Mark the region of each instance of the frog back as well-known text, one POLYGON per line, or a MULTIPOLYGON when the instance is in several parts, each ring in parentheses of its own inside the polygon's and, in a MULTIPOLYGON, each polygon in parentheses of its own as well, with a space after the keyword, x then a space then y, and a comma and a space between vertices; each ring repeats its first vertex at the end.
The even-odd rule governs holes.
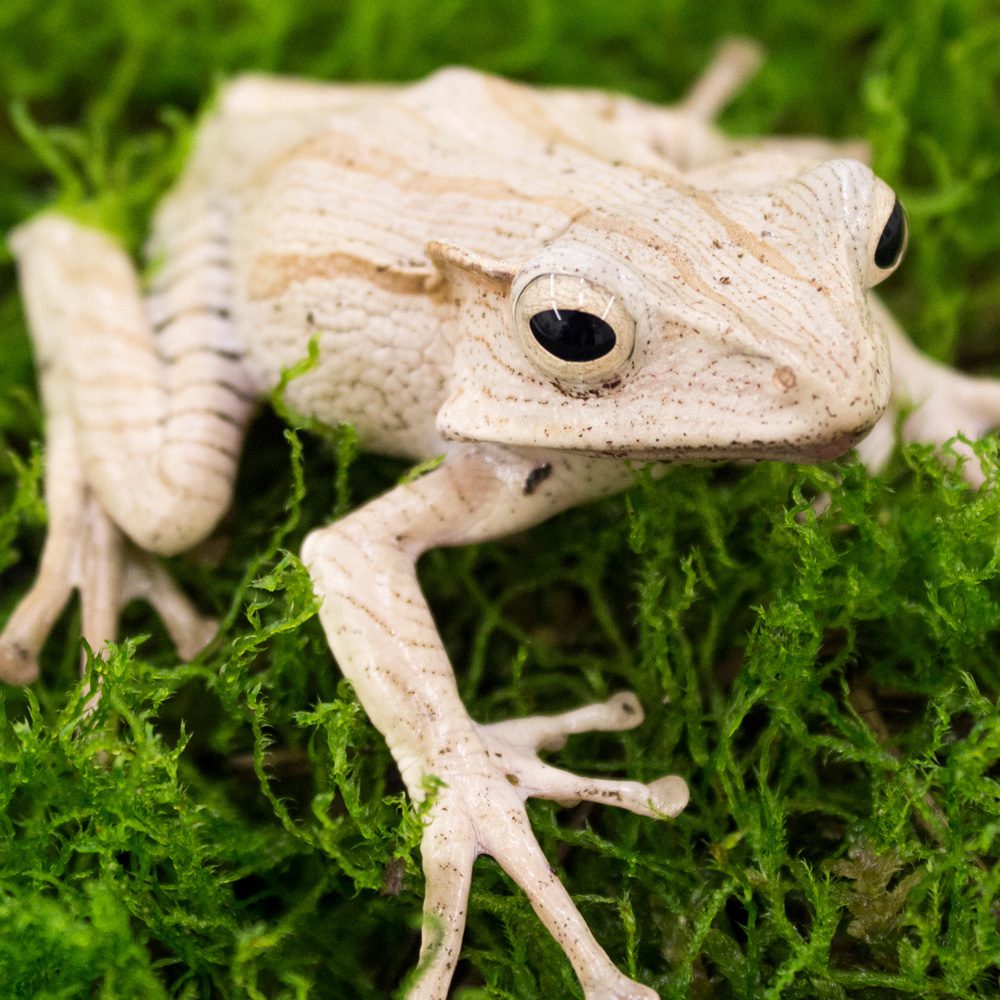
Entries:
POLYGON ((206 123, 186 176, 158 218, 157 239, 165 246, 197 216, 224 217, 231 270, 231 309, 235 332, 256 382, 266 390, 306 356, 311 339, 319 347, 317 363, 287 389, 291 406, 329 423, 351 421, 369 448, 416 458, 442 449, 434 419, 449 389, 456 327, 462 305, 442 282, 426 251, 432 241, 454 244, 483 257, 517 261, 561 233, 596 204, 645 197, 650 185, 679 183, 667 168, 652 176, 594 156, 586 133, 600 123, 553 113, 538 90, 468 70, 448 69, 405 87, 359 87, 246 79, 231 85, 206 123))

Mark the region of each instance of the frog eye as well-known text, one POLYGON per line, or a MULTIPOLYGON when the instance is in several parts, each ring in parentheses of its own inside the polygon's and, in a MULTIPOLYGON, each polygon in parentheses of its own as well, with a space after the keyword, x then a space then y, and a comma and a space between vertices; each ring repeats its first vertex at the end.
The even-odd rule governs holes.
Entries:
POLYGON ((908 238, 908 227, 906 214, 899 200, 895 197, 892 209, 879 237, 873 256, 874 268, 871 275, 873 285, 887 277, 897 266, 901 260, 905 250, 908 238))
POLYGON ((530 331, 539 345, 558 359, 567 362, 585 362, 594 361, 607 355, 613 350, 617 339, 614 330, 603 318, 585 311, 573 309, 561 309, 554 307, 536 313, 529 318, 530 331))
POLYGON ((514 308, 514 321, 522 348, 533 364, 545 374, 560 381, 590 383, 605 381, 614 376, 631 357, 635 341, 635 322, 617 295, 584 277, 569 274, 547 273, 536 277, 527 283, 518 296, 514 308))

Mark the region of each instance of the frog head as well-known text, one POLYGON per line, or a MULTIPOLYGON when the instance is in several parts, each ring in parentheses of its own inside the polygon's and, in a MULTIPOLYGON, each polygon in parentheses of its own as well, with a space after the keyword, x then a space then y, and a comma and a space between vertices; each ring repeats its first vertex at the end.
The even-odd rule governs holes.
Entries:
POLYGON ((437 419, 445 438, 650 459, 717 458, 827 459, 845 451, 871 428, 887 406, 890 388, 889 349, 870 311, 870 289, 896 268, 906 243, 905 218, 893 192, 862 163, 835 159, 765 189, 721 192, 674 184, 660 186, 638 201, 591 210, 522 261, 490 261, 453 247, 434 245, 428 251, 446 277, 466 284, 465 322, 457 343, 454 382, 437 419))

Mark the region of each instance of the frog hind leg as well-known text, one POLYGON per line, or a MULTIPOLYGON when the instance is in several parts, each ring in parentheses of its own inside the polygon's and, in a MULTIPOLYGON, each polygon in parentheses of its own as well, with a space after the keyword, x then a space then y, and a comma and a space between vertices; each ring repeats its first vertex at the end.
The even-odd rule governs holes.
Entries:
POLYGON ((673 105, 663 108, 629 98, 619 99, 617 118, 618 127, 673 165, 686 172, 703 171, 695 180, 699 187, 754 188, 772 179, 795 176, 807 167, 824 160, 847 157, 868 162, 871 153, 864 142, 852 140, 833 141, 818 137, 729 137, 715 126, 718 116, 739 95, 764 62, 765 52, 760 44, 745 38, 728 38, 719 43, 711 62, 682 98, 673 105))
MULTIPOLYGON (((34 583, 14 610, 0 635, 0 682, 28 685, 38 677, 38 654, 73 591, 79 592, 81 604, 81 637, 92 650, 100 653, 105 642, 115 637, 120 610, 133 599, 143 599, 155 608, 182 658, 191 660, 210 640, 216 632, 216 621, 200 613, 155 559, 132 544, 108 516, 82 480, 77 480, 78 492, 70 500, 75 502, 70 509, 53 504, 50 487, 46 491, 50 527, 34 583)), ((60 470, 47 476, 48 482, 64 479, 75 455, 64 462, 53 461, 55 452, 50 441, 47 453, 51 469, 60 470)), ((86 654, 81 657, 81 670, 86 663, 86 654)))
POLYGON ((149 302, 143 300, 134 266, 108 236, 55 214, 41 216, 16 232, 10 242, 16 254, 35 352, 46 422, 46 488, 48 534, 35 583, 13 613, 0 637, 0 679, 24 684, 37 676, 37 654, 74 589, 82 594, 83 637, 95 651, 115 637, 120 608, 135 596, 153 604, 184 657, 194 655, 212 634, 213 624, 195 610, 148 553, 179 552, 205 537, 229 505, 241 437, 252 407, 252 388, 226 330, 217 300, 227 291, 223 275, 203 264, 207 213, 199 212, 189 231, 179 230, 182 249, 154 285, 149 302), (201 266, 185 268, 185 255, 196 258, 201 266))
POLYGON ((646 783, 576 776, 542 762, 537 751, 557 747, 570 734, 587 730, 625 731, 642 722, 642 714, 635 696, 624 692, 598 704, 556 715, 479 725, 470 718, 460 700, 454 675, 417 581, 416 563, 421 553, 432 547, 468 544, 523 529, 566 507, 623 486, 626 471, 621 464, 554 454, 543 460, 547 476, 538 486, 536 462, 499 449, 475 446, 456 449, 434 472, 397 488, 306 539, 302 553, 321 603, 319 616, 334 654, 373 723, 384 735, 413 800, 431 800, 421 846, 426 883, 422 959, 409 996, 418 1000, 445 998, 461 948, 474 860, 482 853, 493 857, 523 890, 540 919, 564 949, 590 1000, 654 1000, 656 993, 621 973, 596 941, 538 845, 524 805, 528 797, 542 797, 565 803, 583 799, 622 807, 658 819, 678 814, 688 799, 684 781, 672 775, 646 783))
POLYGON ((747 84, 763 63, 765 55, 763 47, 752 39, 733 37, 723 40, 716 50, 711 62, 691 87, 686 95, 676 106, 676 110, 700 121, 713 122, 719 114, 747 84))

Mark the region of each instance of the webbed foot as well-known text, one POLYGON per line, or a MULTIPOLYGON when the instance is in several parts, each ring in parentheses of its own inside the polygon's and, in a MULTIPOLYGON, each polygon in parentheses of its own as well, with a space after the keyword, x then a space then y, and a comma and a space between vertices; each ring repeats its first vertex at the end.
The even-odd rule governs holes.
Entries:
POLYGON ((74 590, 81 594, 82 636, 95 652, 116 637, 120 610, 135 597, 148 601, 160 615, 181 656, 189 660, 207 644, 217 629, 214 621, 200 614, 153 558, 132 544, 104 511, 90 491, 72 447, 72 436, 54 420, 49 430, 46 494, 50 525, 36 579, 0 633, 0 681, 13 684, 30 684, 38 675, 38 654, 74 590))
POLYGON ((604 702, 553 716, 539 716, 478 727, 479 751, 439 756, 436 766, 425 769, 442 780, 422 844, 426 888, 420 976, 409 995, 413 1000, 439 1000, 445 996, 461 949, 473 863, 479 854, 491 855, 524 891, 540 919, 564 949, 581 982, 587 1000, 655 1000, 658 994, 621 973, 598 944, 539 846, 528 821, 524 803, 531 796, 567 803, 583 800, 619 806, 648 817, 675 817, 689 801, 686 783, 678 776, 666 776, 649 783, 580 777, 542 762, 537 751, 561 747, 568 735, 592 730, 621 731, 640 725, 644 714, 632 693, 620 693, 604 702))

